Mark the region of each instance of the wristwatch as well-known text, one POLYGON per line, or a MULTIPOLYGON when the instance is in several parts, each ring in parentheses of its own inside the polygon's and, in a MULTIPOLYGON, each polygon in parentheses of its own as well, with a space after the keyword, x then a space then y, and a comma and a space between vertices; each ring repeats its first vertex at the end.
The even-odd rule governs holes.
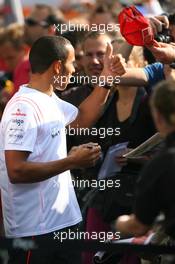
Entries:
POLYGON ((113 83, 109 84, 111 83, 104 82, 100 82, 99 85, 99 86, 108 90, 110 90, 112 87, 113 83))

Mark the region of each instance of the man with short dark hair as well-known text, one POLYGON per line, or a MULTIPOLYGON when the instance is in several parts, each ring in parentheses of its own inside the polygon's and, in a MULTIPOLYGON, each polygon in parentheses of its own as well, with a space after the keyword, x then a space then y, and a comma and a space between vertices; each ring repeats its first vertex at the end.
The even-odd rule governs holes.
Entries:
POLYGON ((77 80, 78 86, 74 87, 62 93, 62 95, 63 99, 77 106, 92 92, 95 85, 96 79, 98 80, 104 66, 104 57, 106 49, 107 42, 111 43, 112 37, 106 32, 103 34, 97 31, 96 33, 95 31, 87 34, 83 40, 82 49, 84 53, 83 56, 83 62, 82 62, 86 77, 84 76, 80 79, 77 80))
MULTIPOLYGON (((63 37, 51 36, 41 38, 35 42, 31 49, 29 58, 32 72, 29 84, 22 85, 19 90, 8 103, 3 115, 0 128, 1 137, 0 146, 0 165, 1 177, 0 181, 2 192, 2 203, 5 229, 5 233, 7 237, 15 238, 32 237, 37 243, 44 238, 49 242, 54 239, 54 232, 58 238, 62 231, 66 233, 68 238, 68 231, 81 221, 81 215, 74 191, 69 170, 71 169, 92 166, 99 159, 100 153, 100 147, 96 144, 91 143, 72 148, 67 156, 65 127, 69 125, 73 129, 89 127, 96 121, 103 108, 110 91, 107 83, 96 87, 91 95, 79 106, 79 110, 74 106, 58 98, 54 92, 55 89, 64 90, 72 74, 75 70, 73 64, 75 57, 73 48, 70 42, 63 37)), ((10 257, 9 264, 22 264, 27 262, 31 264, 74 263, 79 264, 78 254, 68 252, 65 254, 59 250, 55 252, 54 250, 41 251, 38 249, 32 253, 15 251, 10 252, 10 257)), ((109 76, 121 75, 125 73, 125 61, 119 56, 112 56, 112 45, 108 45, 104 54, 105 66, 101 74, 106 78, 109 76)))

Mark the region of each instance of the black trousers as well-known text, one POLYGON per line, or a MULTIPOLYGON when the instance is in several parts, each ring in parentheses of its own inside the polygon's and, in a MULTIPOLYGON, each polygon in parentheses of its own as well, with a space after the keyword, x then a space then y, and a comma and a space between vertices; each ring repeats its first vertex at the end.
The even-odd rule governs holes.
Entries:
MULTIPOLYGON (((58 237, 61 232, 68 233, 69 230, 73 232, 77 227, 77 225, 72 227, 61 229, 61 230, 50 233, 44 235, 40 235, 32 237, 23 238, 25 239, 29 239, 35 241, 38 246, 42 241, 44 239, 47 244, 48 242, 48 249, 40 249, 40 248, 30 251, 24 251, 20 249, 15 249, 11 251, 9 251, 9 259, 8 264, 81 264, 81 253, 77 251, 72 251, 68 249, 65 251, 62 250, 58 248, 60 247, 52 249, 51 245, 49 248, 49 242, 53 243, 54 237, 58 237)), ((55 243, 60 243, 62 242, 57 239, 56 238, 55 243)))

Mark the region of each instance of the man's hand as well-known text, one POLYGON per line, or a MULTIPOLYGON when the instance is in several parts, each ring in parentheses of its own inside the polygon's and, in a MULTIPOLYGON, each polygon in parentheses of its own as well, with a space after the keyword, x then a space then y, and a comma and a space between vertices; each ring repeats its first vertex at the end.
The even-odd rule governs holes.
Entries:
POLYGON ((168 65, 164 65, 164 71, 165 79, 170 79, 175 80, 175 69, 173 69, 168 65))
POLYGON ((108 43, 105 55, 104 56, 104 67, 102 71, 101 76, 105 79, 107 83, 112 84, 112 79, 113 79, 117 76, 121 76, 126 73, 126 64, 125 60, 122 56, 121 54, 115 55, 113 55, 113 48, 111 44, 109 43, 108 43))
POLYGON ((168 44, 159 42, 159 47, 153 46, 147 46, 147 47, 152 53, 156 59, 156 60, 161 62, 165 64, 170 64, 175 61, 175 48, 174 43, 172 44, 168 44))
POLYGON ((94 143, 89 143, 74 147, 73 147, 68 154, 68 157, 71 158, 73 166, 73 168, 83 168, 90 167, 94 166, 98 159, 99 159, 101 152, 101 148, 98 144, 94 143))
POLYGON ((153 31, 154 35, 156 35, 160 32, 162 32, 163 28, 169 28, 169 21, 167 17, 168 16, 157 16, 153 17, 149 17, 148 19, 151 27, 153 31))
POLYGON ((91 127, 96 123, 104 109, 104 107, 110 92, 110 87, 106 89, 101 86, 103 86, 107 85, 111 86, 114 82, 114 81, 118 81, 118 76, 120 76, 126 73, 126 65, 125 60, 120 56, 122 55, 112 55, 113 53, 113 49, 111 44, 108 44, 104 57, 104 66, 102 72, 100 76, 98 76, 98 82, 93 91, 79 106, 79 112, 76 119, 70 124, 70 127, 73 128, 82 127, 86 128, 91 127))

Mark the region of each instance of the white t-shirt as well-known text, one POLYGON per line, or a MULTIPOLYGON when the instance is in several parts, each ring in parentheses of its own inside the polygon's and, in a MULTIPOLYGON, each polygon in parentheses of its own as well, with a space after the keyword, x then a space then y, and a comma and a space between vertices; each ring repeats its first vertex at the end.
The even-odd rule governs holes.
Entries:
POLYGON ((36 90, 26 87, 24 84, 8 103, 5 110, 1 121, 0 128, 0 183, 2 199, 2 205, 6 237, 21 237, 30 236, 48 233, 54 231, 76 224, 82 220, 81 214, 72 183, 71 176, 69 170, 47 180, 36 183, 28 184, 11 184, 8 178, 4 155, 4 150, 12 150, 27 151, 31 152, 27 161, 36 162, 47 162, 62 159, 67 156, 66 139, 65 126, 71 122, 76 118, 78 111, 76 107, 60 99, 54 94, 50 96, 36 90))

